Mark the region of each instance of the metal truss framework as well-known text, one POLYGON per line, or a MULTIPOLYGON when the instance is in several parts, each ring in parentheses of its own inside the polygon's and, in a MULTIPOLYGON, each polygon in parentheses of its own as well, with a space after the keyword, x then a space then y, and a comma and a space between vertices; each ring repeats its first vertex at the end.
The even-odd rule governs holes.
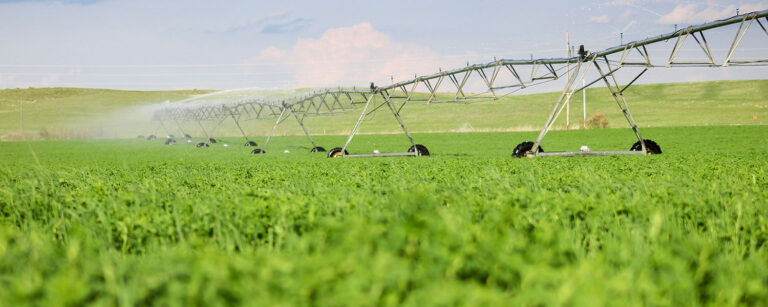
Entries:
POLYGON ((415 150, 404 153, 349 155, 346 150, 366 116, 385 105, 392 113, 412 145, 417 146, 399 114, 407 103, 419 101, 428 103, 443 102, 466 102, 471 99, 484 98, 499 98, 497 92, 505 89, 515 92, 546 81, 564 78, 566 85, 533 145, 527 153, 527 157, 556 155, 563 156, 623 154, 649 154, 645 142, 631 113, 623 93, 652 67, 718 67, 741 66, 765 66, 768 62, 768 58, 744 60, 733 59, 734 53, 753 24, 757 24, 764 34, 768 35, 768 9, 700 25, 687 27, 674 32, 594 52, 580 50, 578 57, 522 60, 501 59, 490 63, 473 65, 424 76, 374 89, 375 95, 369 97, 338 156, 349 157, 403 155, 421 155, 415 150), (601 81, 605 83, 640 143, 642 151, 567 152, 544 153, 540 151, 539 145, 573 95, 601 81), (704 32, 734 24, 739 24, 736 34, 721 62, 717 62, 704 32), (703 52, 706 60, 690 62, 675 61, 687 38, 693 38, 703 52), (676 40, 664 65, 655 64, 645 47, 670 40, 676 40), (621 86, 616 76, 619 70, 632 66, 643 68, 630 82, 621 86), (486 91, 481 95, 466 95, 466 88, 472 78, 481 80, 486 91), (577 80, 584 81, 591 67, 597 71, 598 77, 581 87, 576 87, 577 80), (639 54, 641 61, 628 61, 632 52, 639 54), (438 93, 449 92, 456 93, 447 99, 438 97, 438 93), (426 89, 426 95, 415 95, 419 86, 426 89), (500 82, 501 76, 506 74, 505 80, 500 82), (379 96, 382 102, 374 102, 379 96))
POLYGON ((259 152, 264 152, 277 126, 290 117, 294 117, 313 147, 313 151, 325 151, 320 147, 316 146, 305 126, 304 120, 308 117, 333 115, 353 108, 357 105, 365 103, 370 95, 370 90, 344 89, 339 88, 312 92, 302 96, 292 97, 286 100, 272 101, 260 98, 250 98, 237 101, 215 100, 197 104, 172 104, 155 111, 152 119, 157 122, 170 136, 170 130, 166 126, 165 122, 173 122, 182 133, 187 136, 182 127, 182 123, 193 122, 197 124, 204 133, 206 145, 210 143, 217 128, 227 119, 232 119, 244 138, 247 144, 252 144, 241 123, 253 120, 260 120, 275 119, 275 122, 259 152), (207 124, 210 129, 205 129, 207 124))
POLYGON ((382 87, 373 87, 369 90, 345 89, 331 89, 320 91, 278 102, 259 99, 253 99, 236 102, 216 102, 191 106, 185 105, 172 105, 157 111, 153 118, 161 123, 171 120, 181 129, 180 122, 195 121, 203 130, 207 139, 224 120, 232 118, 247 141, 247 135, 240 125, 240 121, 276 118, 275 123, 261 149, 267 145, 277 126, 292 115, 298 122, 314 149, 318 148, 304 126, 304 119, 311 116, 332 115, 363 105, 362 111, 343 146, 330 153, 329 157, 398 156, 417 156, 422 154, 413 138, 400 115, 404 107, 410 102, 433 103, 467 103, 476 99, 497 99, 502 95, 508 95, 542 83, 561 79, 565 80, 565 86, 533 145, 526 153, 528 157, 557 155, 561 156, 623 154, 649 154, 648 149, 629 108, 624 92, 652 67, 705 67, 760 66, 768 65, 768 58, 756 59, 735 59, 734 54, 750 28, 756 25, 768 36, 768 9, 687 28, 595 52, 580 50, 579 55, 574 57, 521 60, 502 59, 484 64, 477 64, 424 76, 382 87), (641 151, 567 152, 543 153, 539 145, 573 95, 601 81, 606 85, 641 145, 641 151), (347 154, 347 149, 366 117, 385 106, 389 109, 412 145, 408 153, 347 154), (722 28, 734 24, 738 25, 735 36, 722 60, 718 63, 704 31, 722 28), (696 42, 702 52, 703 61, 677 61, 678 55, 690 37, 696 42), (655 59, 649 54, 647 46, 674 40, 674 45, 664 60, 655 59), (620 85, 616 75, 627 68, 642 69, 626 84, 620 85), (469 85, 479 83, 484 88, 482 94, 468 93, 469 85), (575 86, 584 81, 593 66, 598 76, 580 87, 575 86), (214 127, 208 132, 202 122, 214 122, 214 127), (453 93, 448 96, 439 93, 453 93))

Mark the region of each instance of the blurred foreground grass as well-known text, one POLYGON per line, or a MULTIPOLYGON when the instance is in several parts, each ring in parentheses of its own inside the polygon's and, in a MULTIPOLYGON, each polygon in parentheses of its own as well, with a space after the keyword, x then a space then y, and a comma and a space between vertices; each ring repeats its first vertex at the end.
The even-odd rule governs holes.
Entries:
MULTIPOLYGON (((235 137, 205 149, 145 140, 0 142, 0 305, 319 305, 487 305, 761 305, 768 301, 768 147, 766 126, 647 128, 643 134, 661 144, 664 155, 517 159, 508 157, 515 144, 533 138, 536 133, 504 133, 416 134, 417 141, 428 146, 434 156, 415 158, 327 159, 322 153, 311 153, 303 137, 277 137, 264 155, 250 155, 235 137)), ((553 131, 542 146, 549 150, 576 150, 584 143, 595 149, 627 149, 634 141, 628 128, 588 131, 553 131)), ((408 143, 402 135, 363 135, 354 140, 351 152, 406 150, 408 143)), ((318 144, 328 147, 342 144, 344 136, 317 137, 318 144)))

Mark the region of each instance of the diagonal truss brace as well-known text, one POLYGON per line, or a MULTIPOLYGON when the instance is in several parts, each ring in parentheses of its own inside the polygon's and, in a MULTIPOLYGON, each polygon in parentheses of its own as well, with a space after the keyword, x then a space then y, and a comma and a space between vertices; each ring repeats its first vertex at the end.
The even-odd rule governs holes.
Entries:
POLYGON ((264 143, 261 147, 262 150, 266 150, 266 148, 274 133, 278 125, 284 121, 292 115, 299 125, 307 138, 312 145, 313 148, 316 148, 317 146, 305 126, 304 121, 306 117, 307 113, 303 113, 300 117, 298 112, 292 108, 294 106, 284 105, 280 114, 276 119, 275 123, 271 129, 264 143))
MULTIPOLYGON (((736 49, 739 45, 746 34, 751 25, 754 20, 758 20, 757 15, 751 14, 746 14, 740 24, 736 34, 730 48, 728 53, 722 65, 724 67, 729 66, 732 57, 736 49)), ((761 28, 764 25, 760 24, 761 28)), ((765 30, 765 28, 762 29, 765 30)))
POLYGON ((622 88, 618 83, 615 74, 621 67, 612 68, 607 58, 603 57, 607 70, 603 70, 597 61, 597 57, 593 57, 587 67, 581 75, 580 80, 584 79, 589 69, 593 64, 600 76, 588 84, 576 89, 571 90, 575 80, 581 69, 582 62, 578 63, 559 98, 538 137, 534 143, 531 151, 535 157, 539 152, 539 146, 541 142, 553 125, 572 95, 602 80, 610 91, 613 97, 642 146, 642 153, 647 154, 645 142, 640 133, 637 125, 631 113, 627 102, 622 93, 642 76, 648 70, 647 66, 626 85, 622 88))
MULTIPOLYGON (((357 133, 359 128, 366 116, 382 106, 386 105, 390 110, 412 145, 415 146, 416 144, 400 115, 400 110, 407 102, 407 98, 399 108, 395 108, 394 103, 388 91, 379 89, 370 95, 368 100, 362 110, 361 115, 360 115, 341 150, 342 157, 346 155, 346 151, 353 138, 357 133), (376 94, 380 94, 380 95, 384 101, 376 107, 372 111, 368 111, 369 107, 373 104, 376 94)), ((413 155, 417 155, 419 153, 414 152, 413 155)))

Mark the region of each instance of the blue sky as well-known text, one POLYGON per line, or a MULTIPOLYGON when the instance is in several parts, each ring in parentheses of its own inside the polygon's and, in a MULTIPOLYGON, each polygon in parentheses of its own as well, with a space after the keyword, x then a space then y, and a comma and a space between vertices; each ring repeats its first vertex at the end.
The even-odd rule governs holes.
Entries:
MULTIPOLYGON (((64 86, 128 89, 170 89, 193 88, 222 89, 245 87, 282 88, 346 85, 365 85, 368 81, 384 82, 400 80, 445 69, 501 58, 557 57, 565 55, 565 33, 570 32, 572 44, 585 44, 589 50, 603 49, 620 43, 620 33, 624 33, 625 42, 672 31, 677 23, 681 26, 700 23, 734 15, 738 7, 741 12, 768 9, 768 1, 692 1, 658 0, 567 1, 563 0, 517 1, 180 1, 113 0, 16 1, 0 0, 0 88, 64 86)), ((653 73, 651 80, 672 81, 767 78, 768 74, 762 67, 724 71, 653 73)), ((763 35, 745 41, 745 52, 760 55, 768 54, 768 39, 763 35)), ((732 37, 732 33, 723 32, 722 37, 732 37)))

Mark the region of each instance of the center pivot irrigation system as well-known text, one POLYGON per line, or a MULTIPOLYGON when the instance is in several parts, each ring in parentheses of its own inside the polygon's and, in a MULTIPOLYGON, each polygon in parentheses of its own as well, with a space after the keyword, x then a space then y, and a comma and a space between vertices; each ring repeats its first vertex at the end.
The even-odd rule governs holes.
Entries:
POLYGON ((153 118, 165 128, 165 122, 172 121, 181 129, 181 122, 195 121, 203 130, 207 140, 198 147, 207 146, 213 139, 210 134, 227 118, 233 119, 246 140, 246 145, 257 145, 249 140, 239 122, 246 120, 277 118, 262 148, 255 149, 251 153, 263 153, 276 127, 287 118, 294 116, 312 145, 312 152, 326 150, 316 145, 304 126, 304 118, 308 116, 331 115, 362 105, 362 111, 343 146, 330 149, 327 157, 414 156, 430 155, 426 147, 415 142, 400 115, 405 105, 411 102, 432 103, 468 103, 476 99, 496 99, 542 83, 561 79, 565 80, 565 85, 536 140, 519 143, 512 153, 515 157, 660 154, 661 150, 658 144, 642 137, 623 93, 652 67, 705 67, 768 66, 768 57, 753 59, 735 59, 734 54, 751 27, 768 36, 768 9, 699 25, 680 29, 670 33, 631 42, 596 52, 586 51, 582 45, 575 57, 520 60, 501 59, 485 64, 477 64, 424 76, 386 86, 376 87, 372 84, 369 90, 347 89, 327 89, 280 101, 269 101, 262 99, 249 99, 200 104, 173 104, 156 111, 153 118), (544 152, 540 144, 574 94, 597 83, 605 84, 637 138, 637 142, 627 151, 544 152), (411 146, 406 153, 348 154, 347 149, 366 117, 385 106, 390 111, 401 127, 411 146), (725 43, 731 43, 719 62, 716 57, 705 34, 730 25, 738 25, 735 36, 725 43), (701 61, 678 60, 679 53, 691 38, 699 46, 701 61), (618 72, 633 69, 630 81, 623 85, 618 82, 618 72), (479 84, 482 89, 481 93, 468 93, 468 87, 479 84), (649 46, 664 48, 660 56, 649 51, 649 46), (213 129, 206 131, 203 122, 213 122, 213 129), (454 93, 448 98, 437 93, 454 93), (670 50, 667 45, 674 40, 670 50))
MULTIPOLYGON (((271 100, 260 97, 239 98, 235 101, 224 99, 207 100, 203 103, 187 103, 201 97, 194 98, 178 103, 169 104, 155 111, 152 119, 169 134, 165 144, 175 144, 174 136, 168 128, 168 122, 173 123, 186 138, 191 139, 190 135, 184 132, 183 123, 193 122, 199 126, 205 137, 205 141, 196 144, 197 147, 207 147, 212 143, 217 143, 213 136, 218 127, 227 119, 232 119, 245 139, 245 146, 257 147, 251 153, 265 153, 268 144, 277 126, 292 116, 301 127, 312 146, 311 152, 326 152, 325 148, 316 145, 305 127, 304 121, 306 117, 334 115, 352 108, 359 104, 365 104, 371 95, 370 90, 344 89, 340 88, 314 91, 302 96, 295 96, 285 100, 271 100), (261 147, 255 142, 249 139, 241 123, 248 121, 275 119, 275 123, 261 147)), ((151 134, 148 138, 155 137, 151 134)))

